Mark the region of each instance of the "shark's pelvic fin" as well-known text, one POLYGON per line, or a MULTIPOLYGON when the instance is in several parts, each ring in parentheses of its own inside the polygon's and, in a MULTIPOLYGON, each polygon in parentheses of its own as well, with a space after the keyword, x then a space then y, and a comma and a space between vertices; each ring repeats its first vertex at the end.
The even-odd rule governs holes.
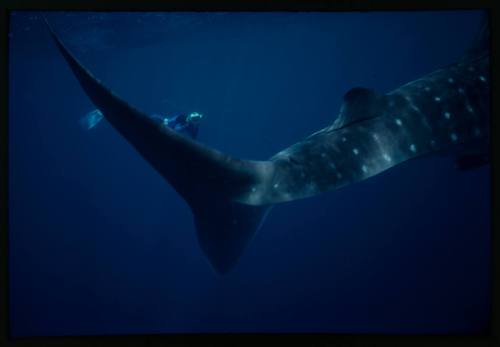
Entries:
POLYGON ((94 77, 68 50, 47 23, 52 36, 60 51, 87 95, 108 121, 174 188, 188 203, 193 213, 200 245, 205 252, 215 270, 220 273, 227 273, 236 262, 244 248, 257 230, 270 206, 252 206, 237 202, 233 199, 246 191, 258 181, 260 181, 273 171, 273 163, 268 161, 260 161, 240 160, 215 150, 154 122, 147 115, 128 104, 94 77))
POLYGON ((489 164, 490 161, 489 154, 479 154, 475 155, 471 154, 469 155, 462 155, 456 158, 455 166, 457 170, 464 171, 475 169, 483 166, 489 164))

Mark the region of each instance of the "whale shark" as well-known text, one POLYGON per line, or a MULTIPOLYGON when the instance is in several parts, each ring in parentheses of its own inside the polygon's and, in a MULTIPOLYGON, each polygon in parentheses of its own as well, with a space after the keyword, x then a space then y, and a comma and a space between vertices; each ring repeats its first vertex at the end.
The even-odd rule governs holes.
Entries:
POLYGON ((93 75, 70 51, 46 21, 49 31, 59 50, 86 94, 106 119, 173 188, 187 203, 192 211, 199 245, 215 271, 220 274, 228 273, 235 265, 272 208, 277 204, 316 196, 372 177, 409 160, 435 155, 455 156, 458 170, 467 170, 487 164, 489 160, 490 79, 489 66, 489 34, 487 13, 485 13, 481 32, 474 44, 457 61, 386 93, 363 87, 354 87, 345 94, 338 116, 332 123, 265 160, 253 160, 234 157, 178 133, 151 120, 148 115, 125 101, 93 75))

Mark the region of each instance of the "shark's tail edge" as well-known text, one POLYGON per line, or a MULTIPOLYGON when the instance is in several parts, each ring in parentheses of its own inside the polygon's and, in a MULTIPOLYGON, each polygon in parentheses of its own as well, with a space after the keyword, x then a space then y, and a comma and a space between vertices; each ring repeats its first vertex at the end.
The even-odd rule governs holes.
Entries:
POLYGON ((50 32, 58 47, 86 94, 109 122, 172 186, 187 202, 193 213, 199 244, 215 270, 219 274, 226 274, 235 266, 242 253, 261 225, 267 213, 270 209, 270 205, 253 205, 237 202, 236 198, 263 177, 262 172, 269 171, 271 163, 235 159, 168 129, 160 130, 145 114, 129 105, 94 77, 69 51, 49 26, 50 32))
POLYGON ((237 264, 240 257, 243 252, 261 226, 267 214, 271 208, 270 206, 254 206, 246 205, 234 202, 222 201, 218 201, 192 208, 198 241, 201 248, 209 260, 213 268, 217 273, 222 275, 226 274, 237 264))

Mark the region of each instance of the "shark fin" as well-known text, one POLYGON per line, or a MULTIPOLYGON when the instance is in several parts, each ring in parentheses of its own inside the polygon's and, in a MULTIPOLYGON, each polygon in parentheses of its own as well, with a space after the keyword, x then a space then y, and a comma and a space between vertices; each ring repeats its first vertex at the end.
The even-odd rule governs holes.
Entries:
POLYGON ((209 259, 214 269, 220 274, 224 274, 231 270, 232 266, 236 263, 242 253, 262 224, 265 217, 271 208, 271 206, 251 206, 225 200, 219 201, 210 201, 205 204, 198 203, 191 206, 194 216, 194 220, 197 232, 197 236, 200 246, 209 259))
POLYGON ((489 156, 485 154, 479 155, 475 155, 472 154, 468 155, 462 155, 456 158, 455 165, 456 170, 465 171, 475 169, 483 166, 488 164, 490 161, 489 156))
POLYGON ((385 95, 382 95, 371 89, 359 87, 354 87, 345 94, 341 108, 339 117, 334 122, 332 126, 333 129, 339 129, 359 121, 373 118, 379 115, 377 112, 382 103, 386 99, 385 95))
POLYGON ((475 141, 472 141, 467 144, 467 146, 460 146, 454 150, 451 154, 454 158, 455 162, 455 168, 460 171, 466 171, 475 169, 481 167, 490 163, 490 154, 491 152, 490 147, 491 143, 489 139, 490 138, 486 138, 475 141))
POLYGON ((487 10, 483 10, 481 14, 480 26, 477 33, 475 38, 471 46, 465 51, 464 55, 461 60, 463 61, 472 60, 479 58, 483 56, 489 52, 490 39, 490 35, 489 14, 487 10))
POLYGON ((274 165, 271 161, 254 161, 237 159, 206 146, 155 122, 147 115, 128 104, 94 77, 68 50, 47 23, 52 36, 64 58, 87 95, 111 125, 158 171, 187 202, 193 212, 200 245, 216 271, 221 274, 229 271, 236 263, 241 253, 260 226, 270 206, 249 205, 237 202, 239 197, 248 192, 252 186, 262 181, 268 173, 272 174, 274 165))

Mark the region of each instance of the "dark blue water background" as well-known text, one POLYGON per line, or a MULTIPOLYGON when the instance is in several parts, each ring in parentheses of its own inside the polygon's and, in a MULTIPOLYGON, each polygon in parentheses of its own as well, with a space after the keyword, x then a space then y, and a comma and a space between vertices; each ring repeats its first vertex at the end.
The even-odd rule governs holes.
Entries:
MULTIPOLYGON (((57 50, 37 12, 15 12, 11 15, 9 101, 10 307, 11 330, 14 336, 186 332, 347 332, 420 333, 479 332, 485 329, 489 320, 490 203, 489 166, 463 173, 453 170, 453 159, 440 157, 413 160, 363 182, 333 192, 275 207, 233 271, 221 278, 212 269, 197 244, 191 212, 185 202, 109 124, 102 123, 90 132, 79 128, 78 118, 94 108, 57 50)), ((358 85, 386 92, 456 60, 474 39, 480 20, 479 12, 307 13, 66 13, 46 13, 58 34, 95 75, 132 104, 149 113, 201 112, 205 115, 198 140, 241 158, 264 159, 335 120, 344 92, 358 85)))

